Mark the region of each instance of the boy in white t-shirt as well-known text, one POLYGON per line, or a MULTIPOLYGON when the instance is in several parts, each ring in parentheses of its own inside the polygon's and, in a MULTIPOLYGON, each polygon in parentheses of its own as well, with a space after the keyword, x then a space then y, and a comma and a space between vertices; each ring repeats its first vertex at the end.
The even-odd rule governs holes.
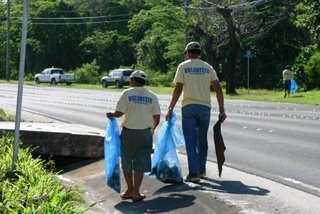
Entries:
POLYGON ((135 202, 142 200, 147 196, 140 194, 140 187, 143 179, 144 173, 151 171, 151 156, 152 150, 153 132, 159 123, 161 113, 158 99, 156 95, 143 87, 146 80, 146 74, 142 71, 136 70, 130 76, 130 88, 123 91, 117 104, 115 112, 111 113, 112 112, 107 113, 107 117, 111 119, 111 118, 124 116, 121 124, 122 128, 121 135, 121 160, 124 177, 127 184, 127 190, 119 195, 123 199, 131 199, 135 202))
POLYGON ((211 105, 210 86, 214 87, 219 107, 219 117, 221 121, 225 121, 226 117, 224 106, 224 100, 222 90, 216 73, 212 66, 200 59, 201 53, 201 45, 197 42, 191 42, 186 45, 185 52, 187 59, 178 66, 174 80, 175 84, 175 87, 166 117, 166 120, 168 120, 183 90, 182 109, 182 127, 186 145, 189 173, 185 180, 188 182, 199 182, 201 177, 206 176, 206 166, 208 146, 207 134, 210 121, 211 105))

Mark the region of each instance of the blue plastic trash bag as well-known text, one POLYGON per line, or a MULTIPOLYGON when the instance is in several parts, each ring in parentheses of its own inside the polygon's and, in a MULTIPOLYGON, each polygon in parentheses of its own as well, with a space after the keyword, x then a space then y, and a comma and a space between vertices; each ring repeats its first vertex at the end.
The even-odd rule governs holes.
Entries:
POLYGON ((175 123, 177 119, 176 115, 173 111, 171 118, 167 121, 163 123, 159 130, 157 134, 157 141, 154 153, 152 160, 152 167, 151 172, 146 175, 151 177, 155 177, 159 180, 165 183, 179 183, 183 181, 180 164, 178 158, 176 151, 176 147, 180 146, 185 144, 184 135, 183 137, 182 131, 175 123))
POLYGON ((106 170, 105 178, 107 185, 116 191, 120 193, 121 188, 120 177, 120 169, 119 165, 120 151, 120 142, 119 127, 117 119, 111 119, 107 121, 107 126, 104 143, 105 166, 105 172, 106 170))
POLYGON ((293 95, 295 93, 298 88, 298 85, 296 83, 294 79, 289 80, 291 81, 291 86, 290 91, 293 95))

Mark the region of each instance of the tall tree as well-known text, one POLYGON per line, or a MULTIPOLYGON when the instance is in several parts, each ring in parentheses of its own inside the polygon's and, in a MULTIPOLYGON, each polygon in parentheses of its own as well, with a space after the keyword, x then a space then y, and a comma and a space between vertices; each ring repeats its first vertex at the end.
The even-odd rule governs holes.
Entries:
POLYGON ((217 12, 222 15, 224 19, 226 24, 229 37, 229 43, 230 49, 228 54, 227 55, 227 60, 226 79, 227 85, 226 89, 226 93, 229 94, 236 94, 236 88, 235 79, 236 67, 240 53, 241 53, 241 47, 239 35, 240 34, 239 30, 235 24, 233 20, 232 13, 231 15, 232 10, 227 7, 217 7, 217 12))
POLYGON ((52 66, 65 68, 66 69, 70 69, 78 65, 79 53, 77 50, 84 33, 78 25, 73 24, 70 18, 79 17, 79 15, 71 4, 66 1, 61 0, 59 1, 38 1, 31 2, 30 21, 30 30, 29 37, 32 41, 31 45, 36 43, 38 47, 30 46, 28 52, 29 64, 40 62, 41 64, 32 67, 38 71, 44 67, 52 66))
POLYGON ((319 46, 320 46, 320 10, 319 11, 320 5, 320 1, 316 0, 298 0, 299 3, 296 6, 296 11, 297 13, 296 18, 296 22, 297 26, 307 28, 310 32, 312 36, 313 41, 319 46))
POLYGON ((187 21, 184 17, 185 17, 184 11, 181 7, 162 0, 160 4, 152 5, 149 11, 143 10, 132 19, 129 26, 130 32, 134 35, 134 38, 137 43, 136 49, 137 51, 137 61, 138 65, 149 68, 155 71, 159 71, 165 73, 175 70, 175 66, 183 59, 184 37, 185 28, 187 21))

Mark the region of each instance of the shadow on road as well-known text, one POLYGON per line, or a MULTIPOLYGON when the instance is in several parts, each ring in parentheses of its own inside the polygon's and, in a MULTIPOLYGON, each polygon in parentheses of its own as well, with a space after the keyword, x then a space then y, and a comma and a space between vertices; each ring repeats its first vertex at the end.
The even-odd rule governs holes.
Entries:
POLYGON ((235 194, 262 195, 267 195, 270 191, 266 189, 258 187, 259 186, 249 186, 244 184, 240 181, 221 181, 208 178, 203 178, 200 183, 196 184, 189 185, 185 183, 178 184, 165 186, 154 193, 154 195, 171 192, 183 192, 195 190, 201 190, 217 192, 223 192, 235 194))
POLYGON ((163 197, 163 196, 148 200, 148 198, 144 201, 133 203, 130 201, 125 201, 121 202, 114 206, 115 208, 123 213, 163 213, 173 211, 179 209, 188 207, 193 205, 196 198, 196 197, 192 195, 173 193, 168 195, 163 197))
POLYGON ((201 185, 207 187, 207 188, 211 188, 218 192, 225 192, 235 194, 241 194, 260 195, 267 195, 270 191, 266 189, 258 187, 259 186, 249 186, 244 184, 240 181, 230 181, 226 180, 222 181, 207 178, 202 179, 208 182, 201 182, 201 185))

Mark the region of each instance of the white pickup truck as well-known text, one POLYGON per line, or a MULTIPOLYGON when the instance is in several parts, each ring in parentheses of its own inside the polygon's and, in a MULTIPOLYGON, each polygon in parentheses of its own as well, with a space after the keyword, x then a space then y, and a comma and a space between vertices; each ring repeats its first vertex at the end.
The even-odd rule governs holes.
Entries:
POLYGON ((62 83, 66 83, 67 85, 71 85, 73 81, 74 83, 75 78, 74 74, 65 74, 63 69, 59 68, 47 68, 42 71, 42 72, 35 75, 35 81, 37 84, 44 83, 50 83, 56 85, 54 84, 62 83))

